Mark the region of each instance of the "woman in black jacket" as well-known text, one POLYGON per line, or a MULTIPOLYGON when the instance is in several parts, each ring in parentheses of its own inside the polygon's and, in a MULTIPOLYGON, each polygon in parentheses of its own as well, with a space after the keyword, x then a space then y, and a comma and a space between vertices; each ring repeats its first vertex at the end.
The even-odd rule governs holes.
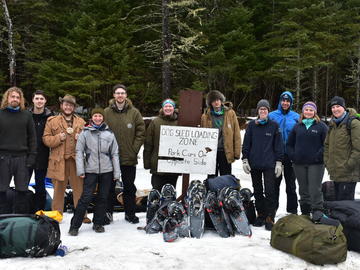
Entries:
POLYGON ((271 230, 274 223, 274 219, 276 211, 275 178, 281 175, 282 169, 283 150, 282 137, 277 123, 269 119, 268 116, 270 109, 269 101, 263 99, 258 102, 257 107, 258 118, 250 122, 247 127, 244 139, 242 151, 243 168, 246 174, 251 173, 252 182, 254 190, 255 204, 258 216, 253 226, 259 227, 265 225, 265 230, 271 230))
POLYGON ((324 171, 324 164, 323 160, 324 144, 328 128, 323 122, 321 122, 317 114, 317 107, 315 103, 310 101, 303 104, 302 112, 298 124, 293 129, 289 136, 287 144, 287 152, 294 165, 294 170, 299 184, 300 204, 302 214, 307 215, 312 214, 314 221, 318 221, 323 215, 323 197, 321 187, 324 171))

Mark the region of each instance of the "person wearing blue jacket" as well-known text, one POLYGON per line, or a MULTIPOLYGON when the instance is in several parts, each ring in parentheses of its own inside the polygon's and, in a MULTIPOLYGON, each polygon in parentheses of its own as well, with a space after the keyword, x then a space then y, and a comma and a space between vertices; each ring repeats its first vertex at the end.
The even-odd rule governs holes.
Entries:
POLYGON ((323 205, 322 182, 325 168, 323 159, 324 147, 324 142, 329 128, 322 122, 317 114, 317 105, 310 101, 304 104, 302 108, 302 112, 300 116, 299 123, 295 125, 290 134, 287 143, 287 153, 293 163, 294 169, 299 186, 300 202, 301 211, 303 215, 310 215, 312 212, 312 217, 316 219, 321 217, 323 213, 317 213, 323 211, 323 205))
MULTIPOLYGON (((286 210, 289 213, 297 214, 297 210, 298 206, 296 188, 296 179, 291 160, 289 158, 287 153, 286 144, 290 133, 293 128, 297 123, 299 119, 299 114, 291 110, 294 101, 291 92, 285 90, 280 96, 277 110, 273 111, 269 114, 269 119, 270 119, 278 123, 282 136, 284 155, 283 165, 284 175, 286 185, 287 201, 287 206, 286 210)), ((282 179, 282 173, 276 180, 276 187, 275 185, 276 192, 277 202, 276 204, 278 209, 279 201, 280 187, 282 179)))
POLYGON ((250 122, 247 127, 244 139, 242 151, 243 169, 246 174, 251 173, 252 182, 254 190, 255 204, 258 215, 253 225, 257 227, 265 226, 265 230, 271 230, 273 225, 276 211, 276 200, 275 179, 280 176, 282 169, 283 150, 282 139, 278 124, 268 118, 270 107, 268 100, 263 99, 258 102, 257 107, 258 118, 250 122))

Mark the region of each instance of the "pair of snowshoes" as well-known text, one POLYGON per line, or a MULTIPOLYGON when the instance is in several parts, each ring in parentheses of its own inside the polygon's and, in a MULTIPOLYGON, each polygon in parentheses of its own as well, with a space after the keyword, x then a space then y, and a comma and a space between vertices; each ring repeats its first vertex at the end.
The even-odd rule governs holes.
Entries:
POLYGON ((163 237, 165 242, 171 242, 175 241, 179 237, 185 237, 189 236, 189 233, 187 223, 187 217, 186 212, 182 204, 176 201, 176 190, 171 184, 167 184, 163 186, 161 193, 155 189, 151 190, 148 196, 147 207, 146 219, 147 225, 146 223, 145 229, 146 233, 151 234, 163 232, 163 237))
POLYGON ((205 210, 204 205, 206 194, 206 188, 204 184, 199 180, 192 180, 189 186, 185 200, 185 204, 188 215, 188 222, 189 226, 190 236, 196 238, 201 238, 204 232, 205 218, 205 210))
POLYGON ((224 187, 226 188, 221 189, 217 197, 215 192, 208 192, 205 202, 205 206, 208 213, 216 230, 220 236, 225 238, 230 236, 234 236, 236 232, 242 235, 251 237, 252 233, 246 214, 242 201, 242 198, 239 191, 228 187, 224 187))

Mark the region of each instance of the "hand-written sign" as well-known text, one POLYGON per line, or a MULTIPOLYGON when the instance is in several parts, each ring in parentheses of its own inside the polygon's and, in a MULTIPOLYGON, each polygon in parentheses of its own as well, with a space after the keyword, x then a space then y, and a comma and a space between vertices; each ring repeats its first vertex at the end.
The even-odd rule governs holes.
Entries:
POLYGON ((201 128, 177 126, 167 126, 163 125, 160 129, 159 158, 158 163, 158 172, 181 173, 215 174, 217 148, 218 140, 218 129, 208 128, 201 128))

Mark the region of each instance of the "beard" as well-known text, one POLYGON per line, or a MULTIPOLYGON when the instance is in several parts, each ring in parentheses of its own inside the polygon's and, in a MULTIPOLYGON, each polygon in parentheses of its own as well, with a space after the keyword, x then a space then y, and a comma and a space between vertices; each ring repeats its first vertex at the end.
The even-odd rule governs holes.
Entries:
POLYGON ((14 108, 18 107, 20 104, 20 103, 16 101, 12 101, 12 103, 11 101, 9 105, 14 108))

